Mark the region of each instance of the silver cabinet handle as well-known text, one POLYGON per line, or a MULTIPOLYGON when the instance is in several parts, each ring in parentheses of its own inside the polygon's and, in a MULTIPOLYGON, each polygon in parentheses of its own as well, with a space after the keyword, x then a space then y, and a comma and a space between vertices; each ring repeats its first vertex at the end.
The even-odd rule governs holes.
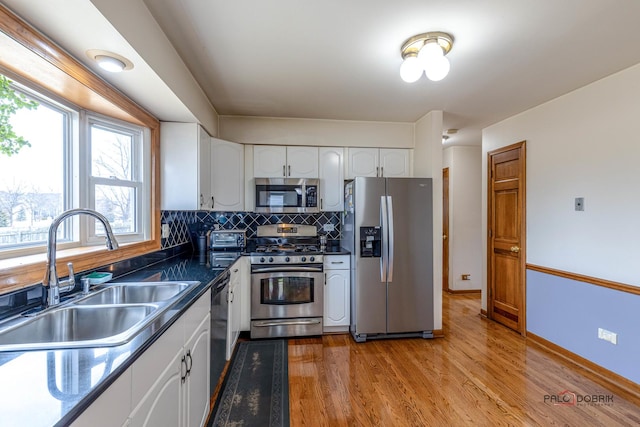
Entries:
POLYGON ((376 167, 376 177, 379 177, 380 176, 379 171, 379 167, 376 167))
POLYGON ((345 262, 341 261, 331 261, 331 264, 342 264, 345 262))
POLYGON ((200 194, 200 207, 202 208, 204 205, 204 199, 203 194, 200 194))
POLYGON ((211 208, 213 209, 215 204, 215 200, 213 195, 212 194, 211 201, 211 208))
POLYGON ((383 168, 384 167, 380 167, 380 177, 384 177, 383 168))
POLYGON ((288 169, 288 176, 291 176, 291 167, 289 164, 288 169))
POLYGON ((286 177, 286 167, 287 166, 283 165, 283 177, 286 177))

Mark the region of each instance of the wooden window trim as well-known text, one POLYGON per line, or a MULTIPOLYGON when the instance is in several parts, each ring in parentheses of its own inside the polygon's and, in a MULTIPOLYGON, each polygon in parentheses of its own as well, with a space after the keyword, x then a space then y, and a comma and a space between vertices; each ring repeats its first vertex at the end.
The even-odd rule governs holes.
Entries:
MULTIPOLYGON (((151 240, 122 245, 117 251, 108 251, 102 246, 82 247, 59 251, 57 256, 59 274, 63 276, 67 273, 66 263, 72 260, 77 271, 83 271, 155 251, 160 249, 160 130, 159 121, 126 96, 110 85, 54 43, 0 4, 0 50, 3 54, 0 58, 0 70, 16 75, 82 108, 149 128, 151 141, 151 198, 150 202, 151 240)), ((46 253, 0 260, 0 294, 40 283, 44 275, 46 263, 46 253)))

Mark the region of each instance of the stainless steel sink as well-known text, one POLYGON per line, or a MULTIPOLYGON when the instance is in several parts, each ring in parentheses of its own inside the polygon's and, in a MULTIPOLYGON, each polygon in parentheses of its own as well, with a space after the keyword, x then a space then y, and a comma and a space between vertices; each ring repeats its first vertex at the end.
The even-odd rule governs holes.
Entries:
POLYGON ((0 351, 46 350, 51 349, 87 347, 100 347, 121 345, 132 339, 137 333, 180 300, 191 288, 200 282, 183 282, 132 282, 103 285, 86 296, 71 300, 63 305, 47 310, 28 318, 17 316, 4 326, 0 324, 0 351))
POLYGON ((42 313, 0 333, 0 351, 85 347, 97 347, 118 345, 126 342, 134 336, 140 329, 157 315, 160 307, 153 304, 131 304, 133 305, 66 306, 42 313))
POLYGON ((92 305, 99 304, 127 304, 150 303, 159 303, 168 301, 174 298, 189 288, 192 284, 184 282, 156 282, 152 283, 144 282, 135 283, 111 284, 106 288, 79 300, 75 304, 83 305, 86 304, 92 305))

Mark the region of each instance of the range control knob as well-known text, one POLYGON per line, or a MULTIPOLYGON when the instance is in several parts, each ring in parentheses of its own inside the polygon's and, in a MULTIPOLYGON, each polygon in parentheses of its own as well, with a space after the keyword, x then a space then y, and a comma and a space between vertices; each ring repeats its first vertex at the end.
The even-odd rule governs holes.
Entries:
POLYGON ((286 256, 288 257, 285 257, 285 262, 290 262, 290 257, 286 256))
POLYGON ((302 262, 305 262, 306 261, 306 257, 304 256, 302 256, 301 259, 302 262))
POLYGON ((274 260, 273 257, 269 257, 268 261, 271 262, 275 261, 274 260))
POLYGON ((264 263, 265 262, 265 258, 263 257, 261 257, 260 260, 261 263, 264 263))
POLYGON ((311 261, 309 262, 314 262, 315 261, 315 257, 313 256, 311 256, 309 260, 311 261))

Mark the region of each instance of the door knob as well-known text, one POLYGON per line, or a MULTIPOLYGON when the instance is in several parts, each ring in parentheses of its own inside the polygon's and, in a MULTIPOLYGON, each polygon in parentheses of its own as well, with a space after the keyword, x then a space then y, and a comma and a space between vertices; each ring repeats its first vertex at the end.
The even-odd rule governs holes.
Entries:
POLYGON ((447 234, 443 235, 443 240, 446 240, 447 239, 447 235, 445 235, 447 234))
POLYGON ((519 253, 520 249, 518 246, 512 246, 510 249, 510 251, 515 253, 519 253))

